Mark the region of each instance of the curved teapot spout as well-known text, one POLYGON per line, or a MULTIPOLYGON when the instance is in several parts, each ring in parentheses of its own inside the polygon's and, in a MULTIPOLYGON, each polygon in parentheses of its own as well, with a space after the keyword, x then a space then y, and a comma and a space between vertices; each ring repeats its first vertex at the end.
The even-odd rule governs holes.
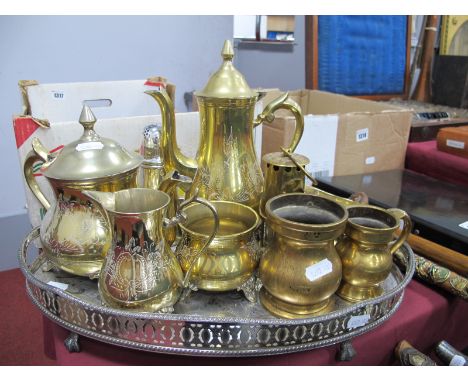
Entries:
POLYGON ((193 178, 197 169, 197 161, 182 154, 177 144, 174 106, 166 91, 146 91, 144 92, 154 98, 159 105, 162 116, 162 123, 161 150, 165 169, 167 173, 173 170, 177 171, 181 174, 193 178))

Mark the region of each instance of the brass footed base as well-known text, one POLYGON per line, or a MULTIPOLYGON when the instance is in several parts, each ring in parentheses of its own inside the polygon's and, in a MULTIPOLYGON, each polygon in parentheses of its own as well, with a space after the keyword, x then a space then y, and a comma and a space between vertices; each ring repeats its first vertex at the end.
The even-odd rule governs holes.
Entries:
POLYGON ((311 305, 297 305, 289 303, 283 301, 278 299, 271 294, 263 287, 260 290, 259 295, 260 301, 264 307, 266 309, 271 313, 276 316, 282 318, 288 318, 292 319, 299 318, 305 318, 318 312, 324 310, 329 305, 330 299, 328 299, 319 303, 311 305))
POLYGON ((342 283, 337 291, 337 295, 346 300, 352 302, 357 302, 381 296, 383 294, 383 290, 380 286, 364 287, 355 286, 347 283, 342 283))

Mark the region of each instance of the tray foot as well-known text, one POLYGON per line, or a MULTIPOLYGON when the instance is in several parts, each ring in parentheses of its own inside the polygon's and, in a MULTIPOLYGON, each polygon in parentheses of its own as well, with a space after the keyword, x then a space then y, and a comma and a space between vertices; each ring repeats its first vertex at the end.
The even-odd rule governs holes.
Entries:
POLYGON ((198 291, 198 290, 197 286, 191 283, 189 283, 189 285, 183 290, 179 299, 180 301, 184 301, 189 297, 193 290, 194 291, 198 291))
POLYGON ((64 344, 66 348, 70 353, 78 352, 82 351, 81 350, 79 343, 79 337, 78 333, 70 332, 69 336, 65 339, 64 344))
POLYGON ((237 291, 241 291, 245 294, 244 295, 249 302, 256 303, 258 298, 258 292, 261 288, 262 285, 260 279, 259 279, 254 275, 253 274, 250 278, 245 281, 242 285, 237 288, 237 291))
POLYGON ((350 361, 355 357, 357 353, 352 345, 351 341, 346 341, 339 344, 339 349, 336 355, 336 360, 341 361, 350 361))

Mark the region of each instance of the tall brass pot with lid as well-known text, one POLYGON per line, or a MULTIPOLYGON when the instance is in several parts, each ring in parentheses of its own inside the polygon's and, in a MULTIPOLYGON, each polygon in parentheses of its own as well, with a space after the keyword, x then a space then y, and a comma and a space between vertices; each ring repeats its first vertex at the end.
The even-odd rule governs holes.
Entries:
POLYGON ((198 188, 200 196, 210 200, 223 200, 237 202, 253 208, 258 211, 261 196, 264 189, 264 179, 255 151, 253 141, 253 128, 264 121, 273 122, 275 110, 286 109, 292 113, 296 121, 296 129, 288 150, 293 152, 302 137, 304 121, 300 106, 285 93, 268 104, 260 115, 254 118, 254 107, 261 95, 258 91, 251 90, 242 74, 233 66, 234 51, 231 42, 226 40, 222 52, 223 61, 221 66, 210 78, 204 89, 195 93, 199 108, 200 120, 200 144, 196 160, 183 155, 177 146, 174 106, 166 91, 147 91, 158 103, 162 112, 162 128, 161 145, 165 169, 167 173, 173 170, 193 178, 191 193, 198 188))
POLYGON ((105 255, 111 244, 111 230, 101 209, 96 207, 92 200, 81 192, 85 190, 107 191, 112 192, 137 186, 137 173, 142 160, 141 155, 130 153, 113 140, 100 137, 94 130, 96 119, 89 107, 85 105, 82 110, 79 121, 84 128, 81 138, 65 146, 58 155, 51 155, 36 137, 32 142, 33 149, 28 155, 24 164, 24 174, 29 188, 47 211, 40 228, 40 237, 45 256, 55 266, 69 273, 80 276, 97 277, 102 265, 105 255), (40 189, 33 174, 33 164, 38 161, 44 161, 40 171, 50 183, 56 200, 51 204, 40 189))

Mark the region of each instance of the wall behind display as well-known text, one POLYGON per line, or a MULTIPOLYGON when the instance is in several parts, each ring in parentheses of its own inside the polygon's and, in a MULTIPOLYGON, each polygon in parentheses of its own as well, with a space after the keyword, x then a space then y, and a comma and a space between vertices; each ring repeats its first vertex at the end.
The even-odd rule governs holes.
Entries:
POLYGON ((44 83, 142 79, 152 75, 162 75, 176 85, 176 110, 187 111, 182 94, 203 87, 210 74, 217 69, 220 63, 220 52, 224 40, 232 38, 233 16, 24 16, 0 16, 0 160, 1 166, 0 209, 0 237, 2 244, 0 255, 0 270, 17 266, 16 253, 21 239, 30 228, 25 208, 25 195, 23 190, 22 171, 19 166, 12 124, 12 114, 21 114, 21 100, 17 82, 22 79, 33 79, 44 83))
POLYGON ((283 90, 293 90, 305 88, 305 16, 295 16, 294 44, 266 43, 236 43, 237 48, 234 60, 236 67, 245 77, 251 87, 275 88, 279 88, 283 90))
POLYGON ((221 48, 224 40, 232 38, 233 16, 61 16, 57 17, 29 16, 16 17, 2 16, 0 22, 0 96, 2 106, 0 110, 0 162, 2 166, 0 194, 0 217, 23 213, 25 200, 12 127, 12 114, 21 112, 21 101, 17 84, 19 79, 34 79, 42 83, 142 79, 152 75, 163 75, 176 85, 176 110, 187 111, 182 97, 184 92, 199 89, 204 85, 208 77, 219 65, 221 48))

